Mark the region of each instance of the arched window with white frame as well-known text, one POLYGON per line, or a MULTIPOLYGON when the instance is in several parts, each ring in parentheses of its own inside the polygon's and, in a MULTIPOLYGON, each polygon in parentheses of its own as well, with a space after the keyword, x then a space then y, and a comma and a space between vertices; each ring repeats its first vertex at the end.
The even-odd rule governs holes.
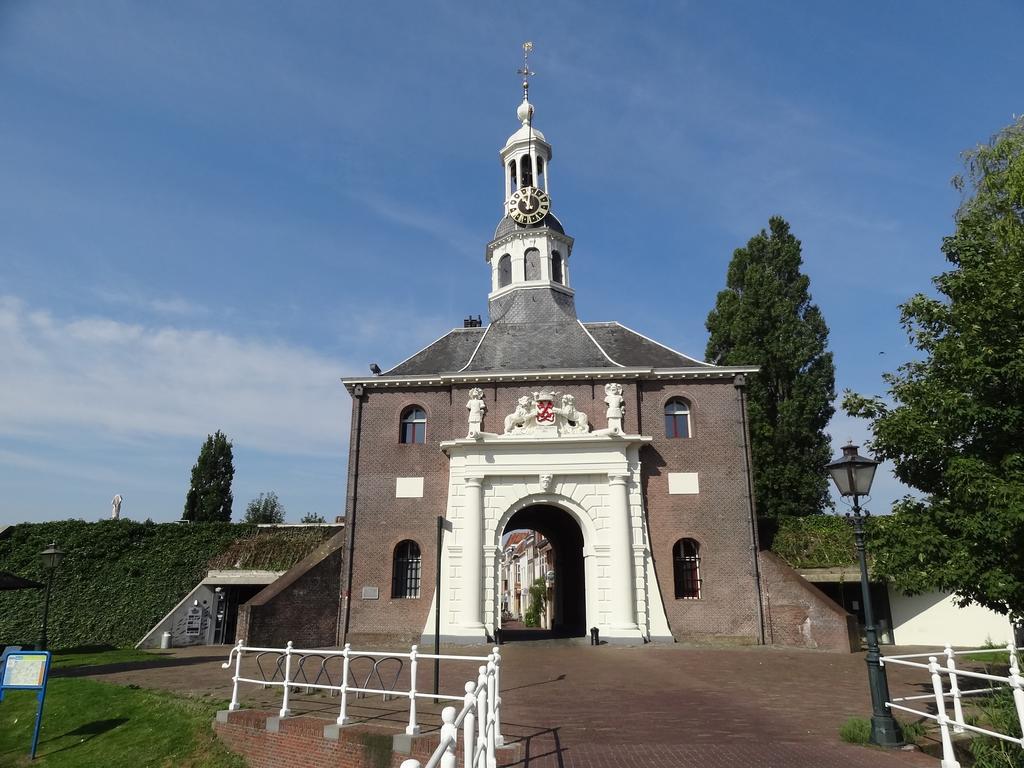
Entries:
POLYGON ((682 398, 673 398, 666 403, 664 411, 665 417, 665 433, 667 438, 688 438, 692 436, 690 417, 691 411, 689 402, 682 398))
POLYGON ((564 277, 563 262, 561 254, 557 250, 552 251, 551 260, 551 279, 555 282, 564 285, 564 277))
POLYGON ((529 281, 541 279, 541 258, 540 251, 535 248, 530 248, 525 251, 524 262, 525 279, 529 281))
POLYGON ((404 444, 421 444, 425 443, 426 414, 422 407, 415 405, 410 405, 403 410, 400 421, 400 442, 404 444))
POLYGON ((498 265, 498 283, 500 289, 511 284, 512 278, 512 272, 511 255, 505 254, 499 258, 498 265))

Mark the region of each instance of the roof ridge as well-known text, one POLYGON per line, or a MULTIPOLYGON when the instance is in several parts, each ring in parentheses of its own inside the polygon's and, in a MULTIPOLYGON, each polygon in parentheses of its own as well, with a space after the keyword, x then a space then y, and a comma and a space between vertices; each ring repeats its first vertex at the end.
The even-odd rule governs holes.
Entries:
POLYGON ((463 372, 469 367, 493 324, 494 323, 489 323, 487 327, 486 327, 477 344, 466 363, 462 368, 458 369, 458 372, 463 372))
POLYGON ((577 322, 587 336, 594 344, 606 359, 614 365, 622 368, 626 367, 615 360, 608 354, 597 340, 593 336, 587 328, 585 324, 577 318, 577 322))
POLYGON ((701 366, 710 367, 717 367, 712 364, 698 359, 679 351, 653 339, 617 321, 613 321, 612 324, 617 325, 626 330, 634 334, 643 338, 648 341, 669 351, 695 363, 701 366))

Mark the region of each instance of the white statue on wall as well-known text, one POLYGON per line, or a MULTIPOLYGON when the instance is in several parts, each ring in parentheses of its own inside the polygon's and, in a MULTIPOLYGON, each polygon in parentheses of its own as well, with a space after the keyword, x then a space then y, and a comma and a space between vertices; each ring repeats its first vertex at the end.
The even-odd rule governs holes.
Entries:
POLYGON ((530 418, 536 415, 536 408, 530 408, 533 401, 531 397, 527 396, 521 396, 518 400, 514 413, 506 417, 504 423, 504 434, 512 434, 517 428, 522 429, 530 418))
POLYGON ((612 434, 622 434, 622 422, 625 410, 624 406, 623 389, 621 384, 612 382, 605 385, 605 401, 608 406, 606 414, 608 419, 608 432, 612 434))
POLYGON ((113 497, 112 502, 111 519, 118 520, 120 515, 120 510, 123 499, 120 494, 117 494, 113 497))
POLYGON ((569 433, 579 433, 584 434, 590 431, 589 424, 587 415, 581 411, 576 409, 574 396, 570 394, 564 394, 561 399, 561 408, 554 409, 563 420, 562 431, 569 433))
POLYGON ((469 429, 467 437, 472 438, 479 438, 482 434, 481 429, 484 416, 486 412, 486 404, 483 398, 484 394, 482 388, 472 388, 469 394, 470 398, 467 404, 469 429))

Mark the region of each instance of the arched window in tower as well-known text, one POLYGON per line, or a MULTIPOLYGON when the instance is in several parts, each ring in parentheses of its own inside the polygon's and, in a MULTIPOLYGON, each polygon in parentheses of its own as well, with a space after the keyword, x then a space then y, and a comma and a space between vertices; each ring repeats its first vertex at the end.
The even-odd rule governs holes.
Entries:
POLYGON ((511 284, 512 276, 511 258, 509 254, 505 254, 500 257, 498 264, 499 280, 499 288, 507 286, 511 284))
POLYGON ((508 165, 510 186, 509 188, 511 192, 515 192, 518 188, 517 177, 518 179, 517 169, 515 160, 511 160, 508 165))
POLYGON ((531 159, 529 155, 524 155, 520 160, 520 167, 521 187, 528 187, 533 186, 533 175, 531 159))
POLYGON ((551 278, 553 281, 564 285, 563 263, 561 254, 557 251, 553 251, 551 261, 551 278))
POLYGON ((673 548, 674 593, 676 599, 699 599, 701 595, 700 560, 700 544, 695 539, 685 538, 676 542, 673 548))
POLYGON ((691 437, 690 420, 690 404, 682 398, 672 398, 665 406, 665 432, 667 438, 687 438, 691 437))
POLYGON ((541 280, 541 259, 539 250, 535 248, 526 249, 525 256, 525 280, 541 280))
POLYGON ((404 540, 395 547, 393 558, 392 598, 420 598, 421 572, 421 552, 417 543, 411 540, 404 540))
POLYGON ((544 179, 545 169, 543 157, 537 156, 537 188, 546 190, 545 177, 544 179))
POLYGON ((425 437, 426 415, 424 410, 418 405, 412 405, 403 410, 401 417, 400 428, 400 442, 406 444, 421 444, 425 443, 425 437))

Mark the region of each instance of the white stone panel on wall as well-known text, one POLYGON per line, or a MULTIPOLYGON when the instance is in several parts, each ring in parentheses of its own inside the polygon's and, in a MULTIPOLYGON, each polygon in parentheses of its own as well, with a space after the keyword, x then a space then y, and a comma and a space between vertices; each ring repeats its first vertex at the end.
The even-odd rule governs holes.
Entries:
POLYGON ((398 477, 396 480, 396 498, 422 498, 424 494, 424 477, 398 477))
POLYGON ((699 493, 698 473, 694 472, 687 472, 683 473, 668 473, 668 493, 672 495, 690 495, 699 493))

